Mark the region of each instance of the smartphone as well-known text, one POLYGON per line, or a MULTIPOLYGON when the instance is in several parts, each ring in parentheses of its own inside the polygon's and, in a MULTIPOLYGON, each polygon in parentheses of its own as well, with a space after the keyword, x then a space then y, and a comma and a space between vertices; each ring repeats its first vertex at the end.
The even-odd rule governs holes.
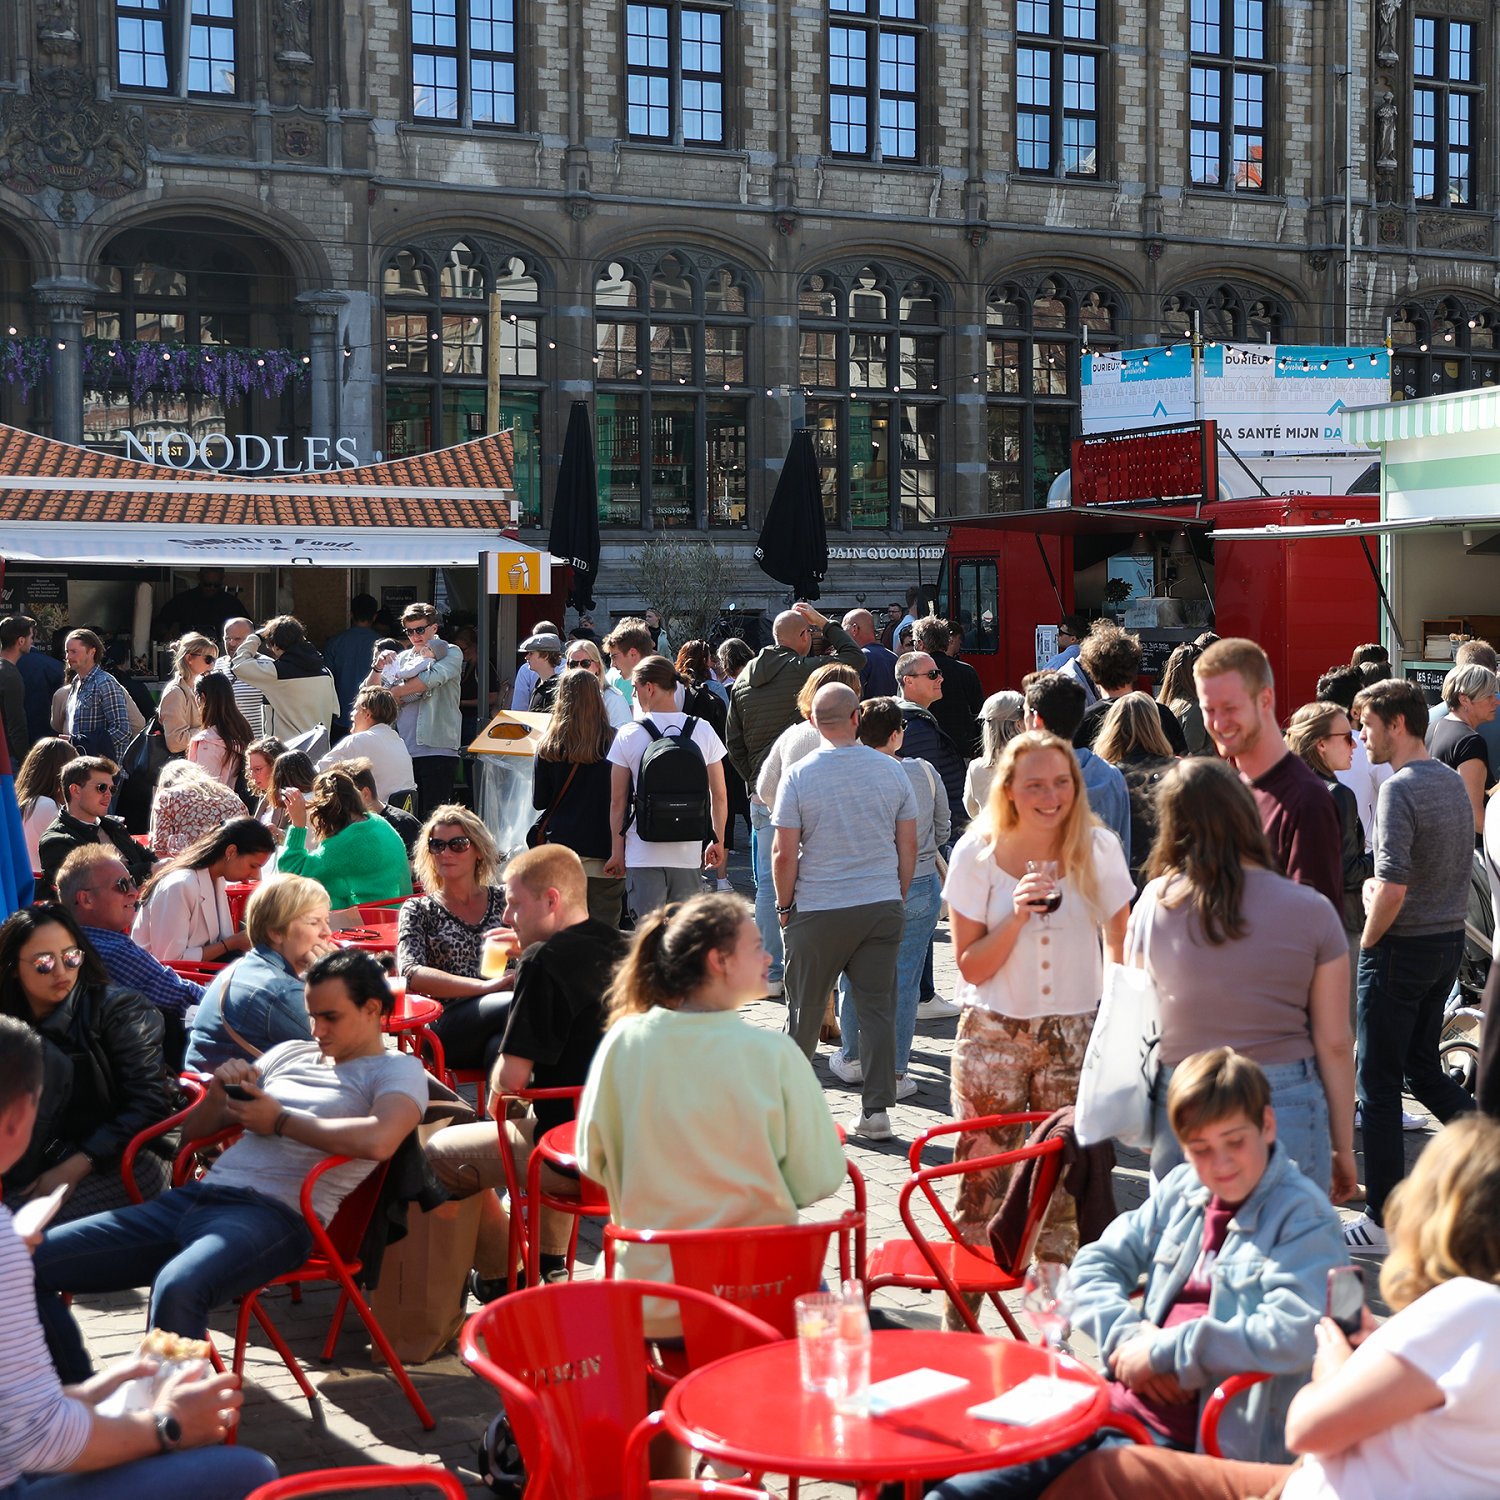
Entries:
POLYGON ((1359 1265, 1330 1268, 1327 1281, 1326 1314, 1346 1336, 1352 1336, 1360 1330, 1365 1296, 1364 1271, 1359 1265))
POLYGON ((227 1084, 224 1091, 228 1097, 241 1102, 250 1102, 254 1096, 240 1084, 227 1084))

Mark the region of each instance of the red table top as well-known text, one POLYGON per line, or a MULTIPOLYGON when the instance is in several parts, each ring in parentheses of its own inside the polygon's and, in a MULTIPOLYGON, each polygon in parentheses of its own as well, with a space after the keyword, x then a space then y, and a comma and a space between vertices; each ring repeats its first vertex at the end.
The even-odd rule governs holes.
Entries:
POLYGON ((930 1478, 1024 1462, 1064 1450, 1089 1436, 1109 1410, 1107 1387, 1097 1374, 1065 1355, 1059 1356, 1059 1376, 1091 1386, 1095 1398, 1052 1420, 1029 1427, 1015 1427, 970 1419, 966 1411, 1035 1375, 1049 1373, 1044 1349, 1011 1339, 951 1333, 879 1331, 872 1336, 871 1383, 924 1367, 967 1378, 971 1384, 953 1394, 877 1418, 838 1415, 828 1398, 802 1393, 796 1338, 730 1355, 685 1376, 666 1394, 665 1423, 678 1439, 699 1451, 758 1471, 844 1481, 930 1478))
POLYGON ((394 952, 397 946, 398 937, 396 925, 382 925, 378 927, 350 929, 333 934, 332 941, 339 946, 356 948, 371 952, 394 952))
POLYGON ((408 993, 406 997, 406 1011, 404 1015, 397 1013, 383 1019, 382 1030, 388 1033, 419 1029, 431 1024, 441 1016, 443 1008, 439 1002, 433 999, 408 993))

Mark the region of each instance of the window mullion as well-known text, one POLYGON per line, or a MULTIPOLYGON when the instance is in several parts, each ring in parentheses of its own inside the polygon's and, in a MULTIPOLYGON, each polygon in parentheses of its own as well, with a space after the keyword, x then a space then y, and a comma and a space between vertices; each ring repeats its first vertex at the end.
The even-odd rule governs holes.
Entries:
POLYGON ((867 68, 866 66, 868 135, 869 158, 872 163, 879 164, 883 162, 882 135, 882 116, 880 102, 880 74, 882 65, 880 43, 881 30, 878 24, 871 23, 866 29, 867 68))
POLYGON ((472 38, 469 0, 456 0, 457 24, 459 111, 461 128, 468 130, 473 128, 472 72, 472 38))
POLYGON ((171 92, 178 98, 185 101, 188 97, 190 48, 192 20, 191 11, 191 0, 177 0, 173 30, 175 34, 170 53, 170 61, 176 75, 171 79, 171 92))
POLYGON ((682 6, 674 0, 668 10, 668 54, 670 139, 674 146, 684 146, 685 140, 682 113, 682 93, 683 79, 681 22, 682 6))

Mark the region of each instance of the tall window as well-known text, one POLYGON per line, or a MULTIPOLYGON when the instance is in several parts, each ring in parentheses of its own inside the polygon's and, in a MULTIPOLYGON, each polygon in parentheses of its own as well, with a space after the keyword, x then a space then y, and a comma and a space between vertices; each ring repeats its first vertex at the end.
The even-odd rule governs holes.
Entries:
POLYGON ((166 92, 178 89, 185 70, 188 94, 236 97, 236 0, 190 0, 185 55, 177 19, 181 14, 170 0, 116 0, 116 57, 119 88, 166 92))
POLYGON ((516 86, 515 0, 411 0, 412 83, 413 114, 415 118, 482 126, 512 127, 517 123, 516 86))
POLYGON ((1119 342, 1116 298, 1108 289, 1098 286, 1080 293, 1060 277, 1045 276, 1033 285, 1012 283, 992 289, 986 303, 987 342, 988 510, 995 512, 1045 507, 1050 484, 1070 465, 1071 442, 1079 428, 1080 359, 1086 334, 1089 349, 1105 349, 1119 342))
POLYGON ((1392 400, 1400 400, 1500 385, 1500 309, 1478 305, 1467 306, 1453 296, 1441 300, 1429 310, 1412 303, 1395 309, 1392 318, 1392 400))
POLYGON ((829 525, 859 529, 925 525, 938 516, 939 428, 943 404, 939 379, 942 295, 934 280, 892 267, 868 265, 843 273, 827 270, 805 278, 799 296, 799 376, 822 467, 825 520, 829 525))
POLYGON ((748 527, 748 383, 749 287, 741 271, 686 252, 666 251, 608 263, 596 276, 596 408, 600 520, 605 525, 658 528, 748 527))
POLYGON ((675 4, 628 4, 626 8, 627 122, 630 137, 682 144, 721 144, 724 140, 724 16, 720 11, 675 4))
POLYGON ((914 161, 918 160, 919 33, 916 27, 916 0, 829 0, 830 18, 828 68, 829 151, 831 155, 880 161, 914 161))
POLYGON ((1473 145, 1477 139, 1481 94, 1477 84, 1477 27, 1471 22, 1418 14, 1413 18, 1412 189, 1416 201, 1455 207, 1474 207, 1473 145))
POLYGON ((1097 0, 1017 0, 1016 140, 1018 169, 1023 172, 1088 178, 1098 176, 1097 148, 1100 135, 1100 82, 1106 52, 1098 43, 1097 0))
POLYGON ((389 259, 383 274, 385 341, 386 455, 395 458, 469 441, 487 432, 487 373, 492 359, 500 379, 499 427, 515 433, 516 485, 526 524, 540 524, 540 475, 536 437, 543 389, 538 348, 543 319, 536 267, 507 247, 473 238, 403 247, 389 259), (490 293, 501 299, 496 336, 491 340, 490 293))
POLYGON ((1265 192, 1264 167, 1272 70, 1267 67, 1266 0, 1191 0, 1190 35, 1190 180, 1195 187, 1250 192, 1265 192))

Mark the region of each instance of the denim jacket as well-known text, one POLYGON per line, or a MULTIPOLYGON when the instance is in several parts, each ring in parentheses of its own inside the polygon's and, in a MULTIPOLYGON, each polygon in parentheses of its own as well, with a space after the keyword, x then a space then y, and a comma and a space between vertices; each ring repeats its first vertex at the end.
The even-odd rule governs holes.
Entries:
POLYGON ((259 1055, 287 1040, 306 1040, 310 1035, 310 1022, 304 1002, 305 987, 286 961, 276 950, 262 943, 212 980, 193 1020, 184 1063, 190 1069, 211 1071, 230 1058, 253 1061, 229 1033, 229 1027, 259 1055))
MULTIPOLYGON (((1315 1329, 1325 1307, 1328 1270, 1349 1263, 1338 1216, 1324 1194, 1275 1146, 1257 1189, 1235 1213, 1211 1274, 1212 1292, 1207 1316, 1160 1331, 1152 1340, 1151 1366, 1158 1373, 1174 1372, 1184 1388, 1198 1391, 1201 1405, 1220 1380, 1239 1372, 1264 1371, 1276 1377, 1253 1388, 1229 1405, 1219 1428, 1224 1456, 1244 1461, 1287 1462, 1283 1431, 1290 1398, 1307 1382, 1315 1350, 1315 1329)), ((1114 1220, 1100 1240, 1079 1250, 1071 1271, 1077 1302, 1073 1323, 1094 1338, 1106 1359, 1143 1318, 1161 1327, 1200 1257, 1205 1209, 1212 1195, 1189 1163, 1171 1170, 1145 1205, 1114 1220), (1127 1300, 1144 1272, 1147 1276, 1144 1303, 1127 1300)))

